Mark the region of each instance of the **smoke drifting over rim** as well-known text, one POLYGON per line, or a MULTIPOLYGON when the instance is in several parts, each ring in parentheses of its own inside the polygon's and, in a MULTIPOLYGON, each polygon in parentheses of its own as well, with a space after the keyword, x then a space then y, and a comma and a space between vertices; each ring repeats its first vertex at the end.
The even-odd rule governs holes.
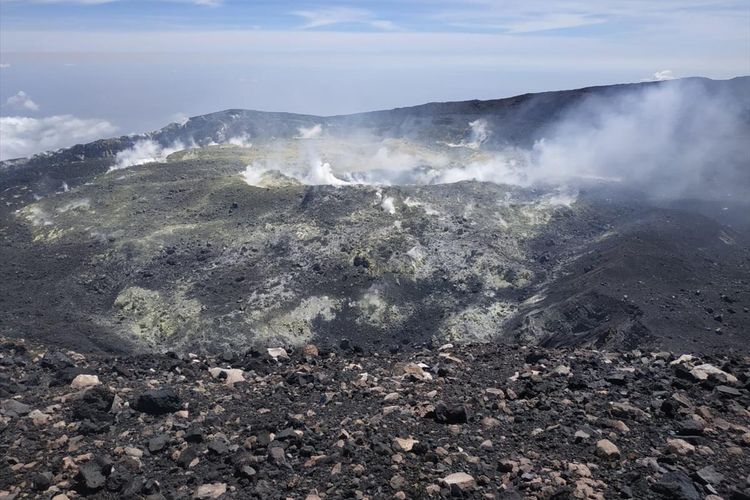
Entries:
POLYGON ((750 185, 750 78, 723 82, 689 79, 526 96, 502 101, 451 103, 347 117, 270 117, 261 113, 234 110, 189 120, 186 125, 171 127, 167 136, 152 135, 117 155, 115 169, 166 159, 169 154, 180 149, 219 144, 252 147, 253 157, 242 174, 247 184, 262 185, 291 182, 313 185, 419 185, 449 183, 470 180, 525 186, 575 189, 595 183, 608 183, 639 190, 660 199, 696 198, 712 200, 747 199, 750 185))
MULTIPOLYGON (((466 136, 457 142, 434 141, 435 155, 429 156, 392 147, 384 140, 375 152, 344 163, 363 165, 355 170, 347 170, 332 160, 323 160, 313 141, 307 141, 307 169, 276 163, 258 163, 249 165, 244 175, 250 184, 259 180, 263 171, 276 171, 305 184, 360 184, 383 185, 448 183, 471 180, 526 186, 575 187, 593 182, 608 182, 643 191, 654 197, 669 199, 680 198, 723 199, 747 196, 750 188, 750 109, 744 96, 739 107, 737 97, 708 91, 695 82, 683 81, 639 87, 630 91, 588 97, 564 112, 544 128, 540 138, 525 148, 489 141, 493 131, 493 116, 478 118, 467 123, 466 136)), ((352 132, 348 140, 355 143, 373 141, 363 133, 352 132)), ((315 137, 325 137, 327 131, 316 126, 315 137)))
POLYGON ((750 88, 743 88, 742 99, 726 94, 708 93, 701 86, 689 81, 651 86, 611 98, 593 97, 566 113, 563 119, 553 124, 530 151, 527 177, 530 182, 559 184, 587 178, 611 180, 642 190, 657 198, 693 197, 706 199, 747 198, 750 190, 750 88))

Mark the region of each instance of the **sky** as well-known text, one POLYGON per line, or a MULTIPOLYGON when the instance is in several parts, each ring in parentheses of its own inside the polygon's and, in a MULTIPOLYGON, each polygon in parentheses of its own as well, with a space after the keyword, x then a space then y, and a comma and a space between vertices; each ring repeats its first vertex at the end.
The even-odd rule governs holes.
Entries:
POLYGON ((342 2, 265 0, 0 0, 0 144, 4 158, 58 148, 103 137, 153 130, 187 117, 230 108, 241 108, 329 115, 413 105, 434 101, 500 98, 530 92, 699 75, 719 79, 750 74, 750 1, 596 0, 464 0, 456 3, 439 0, 369 0, 342 2))

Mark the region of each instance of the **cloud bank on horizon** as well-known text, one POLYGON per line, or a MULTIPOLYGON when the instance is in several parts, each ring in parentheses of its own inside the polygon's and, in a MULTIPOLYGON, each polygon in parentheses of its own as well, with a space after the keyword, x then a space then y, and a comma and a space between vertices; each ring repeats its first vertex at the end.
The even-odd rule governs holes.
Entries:
POLYGON ((71 145, 82 136, 71 126, 69 137, 33 137, 31 130, 44 131, 51 119, 62 117, 107 123, 123 132, 142 132, 159 128, 179 116, 194 116, 230 107, 331 115, 439 101, 498 98, 529 92, 698 75, 721 79, 750 73, 750 9, 740 0, 706 0, 653 2, 642 0, 564 0, 560 2, 474 0, 470 2, 375 1, 341 2, 238 2, 227 0, 159 0, 135 2, 124 0, 0 0, 4 12, 0 20, 0 110, 6 135, 22 129, 23 137, 8 136, 6 142, 24 146, 4 147, 4 154, 31 154, 51 145, 71 145), (122 96, 137 96, 136 104, 122 96))

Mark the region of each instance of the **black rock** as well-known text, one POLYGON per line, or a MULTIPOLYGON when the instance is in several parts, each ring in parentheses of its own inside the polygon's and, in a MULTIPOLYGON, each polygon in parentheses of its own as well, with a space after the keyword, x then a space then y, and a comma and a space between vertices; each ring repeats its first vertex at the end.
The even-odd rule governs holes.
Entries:
POLYGON ((737 389, 729 386, 723 385, 719 385, 715 387, 715 391, 722 397, 727 397, 731 398, 735 397, 739 397, 742 393, 737 389))
POLYGON ((114 393, 105 387, 101 386, 97 386, 86 390, 81 398, 73 404, 72 411, 73 417, 81 422, 81 430, 89 434, 102 432, 106 431, 108 427, 113 420, 114 416, 109 413, 114 400, 114 393))
POLYGON ((701 423, 696 420, 689 419, 679 423, 677 427, 677 434, 683 436, 699 436, 703 435, 704 431, 704 427, 701 423))
POLYGON ((289 467, 286 457, 285 451, 282 447, 278 446, 270 446, 268 449, 268 453, 267 457, 269 462, 275 465, 282 467, 289 467))
POLYGON ((124 378, 131 378, 133 375, 133 371, 128 367, 120 363, 116 363, 112 369, 116 374, 124 378))
POLYGON ((74 367, 75 365, 71 358, 62 352, 59 351, 46 352, 40 361, 40 366, 45 369, 57 371, 70 367, 74 367))
POLYGON ((695 472, 695 476, 697 480, 704 484, 710 484, 716 486, 720 484, 724 480, 724 476, 716 470, 713 466, 709 465, 695 472))
POLYGON ((541 352, 534 352, 527 354, 525 357, 525 362, 529 364, 536 364, 544 360, 547 356, 545 353, 541 352))
POLYGON ((218 437, 220 438, 215 438, 210 441, 207 445, 208 450, 212 453, 217 455, 221 455, 226 454, 229 450, 229 445, 225 438, 218 437))
POLYGON ((670 398, 663 401, 661 405, 661 410, 666 416, 670 418, 674 418, 678 413, 680 407, 679 403, 675 400, 670 398))
POLYGON ((121 498, 135 498, 139 497, 142 490, 144 486, 144 482, 142 478, 138 476, 133 476, 123 487, 121 493, 121 498))
POLYGON ((275 439, 279 441, 296 440, 298 439, 298 435, 294 431, 294 429, 290 427, 285 429, 281 431, 275 435, 275 439))
POLYGON ((450 424, 462 424, 468 422, 468 412, 465 405, 454 405, 450 406, 440 401, 435 407, 434 414, 434 419, 439 423, 450 424))
POLYGON ((189 446, 182 451, 179 456, 177 460, 177 464, 186 469, 190 464, 198 455, 196 450, 191 446, 189 446))
POLYGON ((701 500, 703 497, 698 491, 689 477, 683 472, 675 471, 677 472, 669 472, 663 475, 657 482, 652 485, 652 490, 660 494, 665 498, 679 500, 701 500))
POLYGON ((118 492, 123 489, 125 485, 131 478, 131 474, 124 470, 116 469, 109 476, 106 481, 106 486, 108 491, 114 492, 118 492))
POLYGON ((12 399, 8 399, 1 402, 0 405, 0 413, 7 416, 14 417, 18 417, 26 415, 32 410, 32 407, 19 401, 12 399))
POLYGON ((195 424, 191 424, 186 431, 184 437, 185 441, 192 443, 199 443, 203 441, 203 431, 200 426, 195 424))
POLYGON ((32 488, 37 491, 42 491, 47 489, 51 484, 53 476, 50 472, 38 472, 31 475, 31 480, 32 488))
POLYGON ((624 373, 616 372, 606 376, 604 379, 612 385, 623 386, 627 385, 627 377, 624 373))
POLYGON ((104 487, 106 482, 106 478, 102 471, 101 465, 94 460, 83 465, 79 468, 78 481, 79 491, 90 492, 96 491, 104 487))
POLYGON ((271 442, 270 433, 266 431, 262 431, 257 434, 257 444, 262 447, 267 447, 270 443, 271 442))
POLYGON ((291 374, 286 377, 286 383, 290 385, 294 385, 305 386, 314 383, 315 379, 313 373, 296 372, 291 374))
POLYGON ((150 453, 156 453, 163 450, 170 438, 165 434, 160 434, 148 440, 147 447, 150 453))
POLYGON ((149 390, 140 395, 135 402, 134 408, 141 412, 153 415, 160 415, 175 412, 181 410, 181 401, 177 393, 173 390, 168 388, 149 390))
POLYGON ((257 473, 256 469, 255 469, 251 466, 247 465, 243 465, 239 467, 238 467, 236 475, 242 477, 249 478, 253 478, 257 473))

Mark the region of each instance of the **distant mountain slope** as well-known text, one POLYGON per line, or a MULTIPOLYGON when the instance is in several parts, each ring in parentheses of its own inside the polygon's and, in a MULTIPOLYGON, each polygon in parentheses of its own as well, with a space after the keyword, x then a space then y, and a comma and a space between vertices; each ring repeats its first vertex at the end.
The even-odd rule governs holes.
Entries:
MULTIPOLYGON (((743 118, 732 135, 743 138, 750 129, 750 78, 721 81, 699 79, 602 87, 527 95, 507 99, 432 104, 355 115, 327 117, 235 110, 207 114, 148 134, 109 139, 3 164, 0 174, 0 334, 94 350, 189 349, 216 350, 254 345, 351 342, 375 350, 449 341, 525 342, 554 346, 654 347, 701 351, 748 350, 750 247, 743 223, 747 197, 706 202, 681 199, 658 203, 638 190, 609 179, 587 178, 570 190, 555 186, 511 186, 493 155, 504 148, 526 147, 545 136, 547 129, 591 99, 612 102, 637 89, 674 89, 696 98, 684 112, 709 117, 708 96, 717 96, 743 118), (485 182, 445 180, 414 185, 361 185, 338 177, 317 156, 311 166, 308 152, 328 160, 381 170, 408 163, 411 175, 426 175, 440 169, 489 167, 485 182), (154 162, 109 170, 144 143, 164 150, 154 162), (290 164, 310 171, 281 170, 290 164)), ((709 165, 719 173, 730 167, 716 160, 709 165)), ((739 176, 735 192, 750 192, 739 176)))

